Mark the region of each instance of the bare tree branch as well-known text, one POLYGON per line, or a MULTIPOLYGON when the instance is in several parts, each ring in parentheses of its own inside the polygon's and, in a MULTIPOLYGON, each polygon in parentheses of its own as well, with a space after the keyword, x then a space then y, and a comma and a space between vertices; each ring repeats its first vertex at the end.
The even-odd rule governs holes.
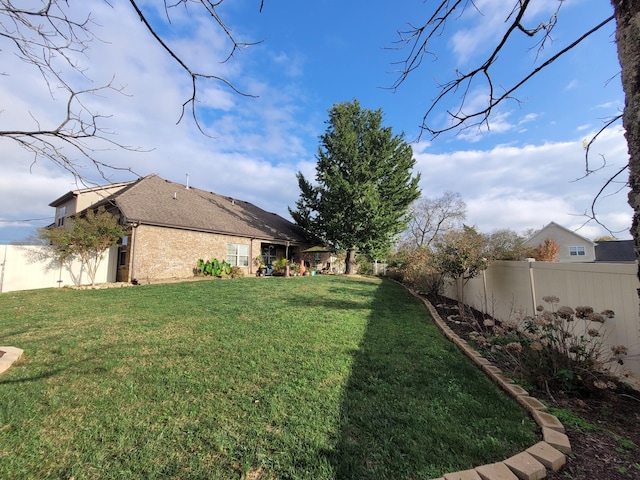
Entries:
POLYGON ((441 197, 435 198, 424 197, 413 204, 410 210, 410 219, 405 235, 405 241, 412 249, 425 247, 429 248, 435 240, 445 233, 458 227, 466 217, 466 205, 459 194, 447 190, 441 197))
POLYGON ((594 172, 604 167, 604 165, 596 169, 591 169, 589 157, 590 151, 593 144, 603 132, 615 123, 622 119, 622 114, 615 116, 608 120, 599 131, 594 134, 589 141, 584 145, 585 153, 585 175, 579 178, 584 178, 594 172))
MULTIPOLYGON (((100 39, 94 33, 97 25, 90 14, 77 20, 73 15, 73 7, 65 0, 44 0, 35 4, 32 8, 15 5, 13 0, 0 0, 0 37, 9 41, 13 46, 13 52, 20 60, 38 70, 45 82, 51 97, 55 100, 61 90, 66 96, 66 110, 57 126, 50 128, 41 126, 39 119, 32 117, 37 128, 30 130, 0 130, 0 138, 10 139, 33 154, 33 162, 44 159, 52 162, 81 180, 87 175, 82 172, 83 162, 89 161, 106 180, 108 170, 132 170, 128 168, 119 168, 99 160, 99 152, 112 149, 136 151, 140 149, 122 144, 113 139, 114 134, 101 127, 101 121, 110 116, 94 112, 84 101, 84 97, 97 96, 106 91, 114 91, 124 95, 124 87, 114 87, 114 79, 105 85, 88 88, 78 85, 77 73, 88 82, 92 81, 87 71, 81 68, 78 58, 86 53, 92 41, 100 39)), ((131 5, 148 31, 159 45, 191 78, 191 92, 181 107, 178 123, 182 121, 188 108, 198 129, 207 136, 198 117, 196 106, 198 99, 198 80, 213 80, 221 83, 239 95, 253 97, 237 89, 228 79, 210 72, 200 72, 191 66, 174 50, 151 22, 136 0, 130 0, 131 5)), ((216 27, 224 32, 231 45, 231 50, 223 63, 232 58, 235 52, 255 44, 237 41, 217 11, 224 0, 164 0, 165 10, 170 21, 169 9, 181 6, 186 9, 189 5, 204 9, 203 13, 212 19, 216 27)), ((260 11, 265 6, 261 0, 260 11)), ((6 76, 10 72, 0 72, 6 76)))
MULTIPOLYGON (((525 15, 533 4, 530 0, 514 0, 513 7, 505 20, 505 31, 485 59, 478 62, 477 66, 464 73, 456 68, 455 78, 439 85, 437 94, 424 113, 418 141, 425 131, 435 138, 446 132, 456 131, 460 132, 474 127, 490 129, 490 120, 496 109, 507 100, 519 101, 515 96, 519 90, 534 77, 602 28, 615 21, 615 15, 610 16, 577 37, 554 54, 508 86, 497 89, 494 76, 495 67, 507 44, 513 41, 517 32, 532 38, 539 37, 533 48, 537 49, 536 61, 549 43, 553 42, 552 33, 557 24, 558 16, 564 0, 558 0, 557 7, 547 21, 531 26, 525 25, 525 15), (487 99, 485 105, 468 109, 470 92, 480 84, 487 89, 487 99), (443 126, 434 124, 433 118, 443 105, 454 97, 454 108, 446 110, 449 122, 443 126)), ((399 32, 398 48, 407 50, 404 60, 399 63, 402 67, 392 89, 399 89, 410 75, 421 66, 425 57, 437 58, 437 54, 430 49, 434 41, 443 35, 448 22, 460 17, 472 6, 479 15, 484 15, 472 0, 442 0, 434 5, 432 15, 420 26, 411 25, 408 30, 399 32)), ((604 125, 585 145, 585 172, 583 178, 607 166, 604 157, 602 165, 596 168, 590 162, 590 154, 592 145, 606 129, 621 120, 622 114, 607 121, 604 125)), ((604 192, 628 166, 624 166, 609 179, 594 198, 588 222, 594 220, 604 227, 596 217, 596 204, 603 196, 604 192)))
POLYGON ((9 138, 26 150, 32 153, 34 164, 40 158, 48 160, 63 169, 73 174, 76 180, 81 180, 87 175, 81 171, 83 165, 75 159, 76 155, 91 162, 103 178, 108 179, 105 169, 127 171, 134 173, 131 168, 116 167, 101 161, 97 158, 97 152, 116 148, 131 151, 142 151, 142 150, 116 142, 110 133, 105 131, 100 127, 99 121, 106 116, 95 114, 91 114, 82 102, 82 97, 86 95, 96 95, 103 90, 117 90, 110 84, 100 88, 77 91, 69 90, 69 96, 67 102, 66 117, 53 129, 43 129, 34 117, 37 128, 33 130, 10 130, 0 131, 0 137, 9 138))
MULTIPOLYGON (((129 1, 147 29, 158 43, 178 64, 182 68, 190 75, 192 86, 191 95, 182 105, 182 112, 177 122, 180 123, 184 117, 186 109, 190 107, 191 113, 197 127, 201 133, 207 135, 201 125, 196 114, 197 92, 197 82, 199 78, 216 80, 222 83, 240 95, 255 98, 255 96, 243 92, 238 89, 228 80, 223 77, 211 74, 205 74, 196 72, 185 63, 180 56, 174 52, 157 32, 137 4, 136 0, 129 1)), ((186 9, 188 2, 200 3, 223 31, 232 44, 232 49, 223 63, 228 61, 234 55, 237 50, 246 48, 257 44, 261 42, 248 43, 236 41, 230 30, 217 13, 216 8, 220 6, 224 0, 219 0, 215 2, 208 0, 178 0, 174 5, 168 5, 166 0, 165 1, 165 11, 178 5, 183 4, 186 9)))
MULTIPOLYGON (((543 31, 543 35, 537 44, 539 53, 551 39, 550 35, 556 23, 562 1, 547 23, 542 23, 532 29, 523 25, 523 18, 530 5, 530 0, 518 0, 508 17, 506 31, 488 57, 477 67, 465 73, 456 69, 456 78, 439 86, 440 91, 431 103, 423 117, 421 129, 429 133, 434 138, 445 132, 485 126, 490 130, 490 117, 496 107, 508 99, 517 100, 513 94, 532 78, 597 31, 614 20, 612 15, 582 35, 509 87, 504 89, 500 94, 496 92, 492 75, 492 68, 515 31, 532 37, 543 31), (482 78, 488 90, 487 107, 469 112, 465 112, 466 101, 474 81, 478 77, 482 78), (456 110, 446 110, 451 121, 448 126, 436 127, 430 123, 430 117, 445 100, 459 92, 462 94, 456 110)), ((453 2, 444 0, 439 5, 431 17, 421 27, 413 27, 407 31, 399 32, 401 48, 410 48, 402 64, 404 65, 392 88, 397 89, 405 82, 409 75, 421 65, 423 58, 427 55, 435 56, 429 49, 429 42, 438 36, 442 35, 447 21, 457 14, 462 15, 472 2, 459 0, 453 2)))
MULTIPOLYGON (((589 223, 593 221, 602 227, 611 235, 615 237, 615 234, 625 231, 627 229, 615 231, 611 230, 607 225, 600 221, 596 211, 596 207, 598 202, 604 195, 605 190, 615 181, 615 179, 628 170, 629 167, 628 163, 622 167, 604 183, 592 200, 589 213, 586 212, 582 215, 587 218, 584 223, 576 230, 578 230, 589 223)), ((621 182, 621 186, 616 191, 606 196, 611 196, 617 194, 625 188, 629 186, 629 181, 621 182)))

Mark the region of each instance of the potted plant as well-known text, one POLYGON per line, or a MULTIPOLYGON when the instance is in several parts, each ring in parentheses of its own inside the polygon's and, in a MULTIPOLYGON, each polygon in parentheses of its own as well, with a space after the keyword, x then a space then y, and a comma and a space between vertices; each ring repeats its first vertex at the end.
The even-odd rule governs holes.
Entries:
POLYGON ((294 262, 290 262, 290 271, 293 276, 297 276, 302 274, 301 273, 302 265, 294 262))
POLYGON ((257 269, 256 274, 258 276, 265 276, 266 272, 266 266, 263 260, 262 255, 257 255, 253 260, 253 265, 258 268, 257 269))
POLYGON ((272 274, 278 276, 284 276, 286 272, 286 268, 288 264, 288 262, 286 258, 280 258, 273 262, 273 270, 272 274))

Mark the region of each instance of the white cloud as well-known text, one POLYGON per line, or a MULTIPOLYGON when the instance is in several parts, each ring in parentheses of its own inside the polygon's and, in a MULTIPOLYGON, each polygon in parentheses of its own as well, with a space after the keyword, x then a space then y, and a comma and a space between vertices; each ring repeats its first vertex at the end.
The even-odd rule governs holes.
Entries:
MULTIPOLYGON (((505 33, 507 28, 511 23, 513 19, 514 2, 507 2, 500 0, 478 0, 468 3, 464 14, 459 17, 453 17, 457 21, 450 22, 449 27, 457 26, 460 21, 460 28, 452 35, 451 47, 458 60, 458 65, 463 65, 477 53, 485 53, 490 48, 494 48, 505 33)), ((542 20, 548 20, 547 16, 557 8, 557 0, 544 0, 531 3, 527 8, 527 13, 522 24, 534 27, 542 20)))
MULTIPOLYGON (((199 134, 188 114, 178 126, 182 103, 191 95, 190 78, 152 39, 128 6, 116 2, 112 8, 102 1, 85 2, 99 21, 99 38, 82 61, 97 86, 108 82, 115 73, 116 85, 125 85, 125 95, 104 91, 105 97, 87 98, 87 106, 112 117, 103 119, 104 127, 115 132, 114 141, 148 151, 144 153, 117 149, 95 152, 100 160, 118 167, 131 167, 143 176, 154 172, 167 179, 182 182, 189 173, 191 185, 249 201, 267 210, 287 216, 287 206, 293 206, 299 194, 295 173, 300 170, 311 181, 315 176, 317 137, 323 130, 327 103, 319 92, 328 86, 306 86, 305 67, 314 60, 307 51, 285 50, 282 46, 272 49, 268 42, 260 46, 260 56, 287 71, 278 84, 256 67, 255 56, 240 54, 221 65, 219 61, 228 55, 228 45, 221 34, 198 24, 188 33, 194 41, 176 38, 173 44, 202 70, 209 67, 258 99, 239 96, 217 81, 201 82, 199 95, 202 125, 214 139, 199 134), (322 113, 317 109, 313 102, 322 103, 322 113)), ((538 228, 552 220, 572 228, 579 226, 582 214, 608 173, 626 157, 626 145, 619 129, 605 132, 592 148, 594 162, 604 153, 611 167, 580 182, 570 183, 582 174, 583 157, 582 140, 594 132, 593 127, 567 142, 519 144, 519 137, 504 138, 509 143, 484 150, 480 148, 435 154, 433 148, 442 148, 442 142, 424 142, 414 146, 423 194, 433 196, 448 190, 459 192, 469 207, 469 222, 477 224, 484 232, 497 228, 538 228)), ((0 219, 13 220, 54 216, 48 203, 75 187, 72 177, 42 160, 32 167, 33 158, 8 140, 0 140, 0 219)), ((64 97, 54 104, 40 78, 21 63, 12 60, 1 67, 11 75, 0 77, 0 128, 34 128, 36 117, 44 127, 55 126, 64 110, 64 97)), ((461 58, 489 43, 492 27, 464 23, 455 47, 461 58)), ((509 132, 535 125, 539 114, 525 113, 522 117, 515 111, 501 111, 490 120, 491 133, 509 132)), ((631 213, 623 193, 603 201, 599 217, 616 226, 630 225, 631 213)), ((502 23, 506 17, 504 2, 481 0, 476 4, 493 25, 502 23)), ((486 92, 477 89, 468 95, 467 110, 486 104, 486 92)), ((455 139, 470 142, 480 141, 477 131, 469 130, 455 139)), ((114 182, 134 178, 119 172, 108 172, 114 182)), ((558 0, 546 0, 538 3, 545 12, 558 0)), ((83 171, 97 181, 95 170, 88 164, 83 171)), ((182 28, 182 15, 177 8, 173 21, 182 28)), ((8 224, 0 224, 0 239, 8 239, 2 232, 8 224)), ((340 38, 339 32, 327 32, 329 37, 340 38)), ((601 232, 598 228, 590 225, 585 231, 601 232)), ((148 8, 159 8, 156 2, 147 2, 148 8)), ((413 126, 415 119, 401 119, 413 126)), ((358 72, 337 72, 355 76, 358 72)))
POLYGON ((303 74, 305 61, 304 56, 298 53, 290 55, 284 52, 280 52, 272 57, 274 62, 282 68, 288 77, 301 77, 303 74))
POLYGON ((576 88, 580 85, 579 84, 578 80, 574 80, 576 79, 572 80, 567 84, 565 86, 563 90, 564 90, 565 92, 576 88))
MULTIPOLYGON (((414 149, 418 170, 422 172, 421 188, 424 196, 436 197, 448 190, 460 193, 468 208, 467 222, 478 226, 481 231, 490 231, 497 228, 509 228, 518 231, 528 228, 539 228, 553 221, 573 229, 580 227, 585 221, 584 213, 590 209, 592 200, 606 180, 626 162, 626 145, 621 128, 604 132, 593 148, 593 160, 597 158, 599 152, 605 152, 609 163, 605 169, 581 180, 575 180, 584 175, 584 152, 581 139, 568 142, 521 146, 499 146, 489 150, 470 150, 439 154, 430 154, 428 145, 418 144, 414 149)), ((631 220, 631 210, 626 201, 626 188, 619 193, 602 199, 597 205, 598 218, 612 230, 621 231, 620 238, 627 238, 631 220)), ((597 236, 607 233, 593 222, 579 231, 586 236, 597 236)))
MULTIPOLYGON (((210 138, 198 132, 188 110, 181 124, 175 125, 181 113, 180 105, 191 95, 190 77, 153 42, 129 7, 116 3, 112 9, 103 2, 91 2, 92 9, 101 26, 96 28, 102 41, 94 41, 83 64, 91 66, 87 74, 98 85, 108 82, 115 73, 118 84, 126 84, 125 95, 106 91, 102 97, 85 97, 85 106, 106 116, 101 122, 104 128, 115 133, 111 138, 116 142, 147 151, 143 153, 117 149, 96 151, 93 155, 103 162, 121 168, 131 167, 141 175, 156 173, 168 179, 182 182, 189 173, 193 185, 253 202, 266 209, 287 216, 287 205, 293 205, 299 193, 295 175, 299 164, 304 169, 313 158, 307 153, 299 134, 308 135, 310 130, 295 117, 298 107, 295 91, 284 91, 242 75, 242 62, 234 58, 223 64, 216 63, 226 52, 227 44, 200 25, 192 33, 196 41, 176 40, 176 47, 187 53, 186 58, 195 60, 200 68, 214 67, 214 72, 241 83, 251 91, 261 95, 257 99, 238 96, 219 82, 203 82, 198 91, 199 100, 207 103, 200 118, 207 132, 218 138, 210 138)), ((71 176, 42 160, 31 168, 32 157, 9 140, 0 140, 0 164, 3 170, 0 186, 0 219, 7 220, 53 216, 53 209, 47 205, 57 197, 75 188, 71 176)), ((52 102, 39 77, 22 62, 13 60, 10 65, 3 65, 12 75, 0 78, 0 94, 3 112, 0 116, 0 129, 32 129, 36 127, 35 117, 46 129, 56 126, 64 112, 64 96, 57 102, 52 102)), ((104 183, 89 162, 79 168, 92 180, 104 183)), ((112 181, 129 180, 135 177, 114 171, 106 171, 112 181)), ((11 226, 11 222, 1 222, 0 230, 11 226)))

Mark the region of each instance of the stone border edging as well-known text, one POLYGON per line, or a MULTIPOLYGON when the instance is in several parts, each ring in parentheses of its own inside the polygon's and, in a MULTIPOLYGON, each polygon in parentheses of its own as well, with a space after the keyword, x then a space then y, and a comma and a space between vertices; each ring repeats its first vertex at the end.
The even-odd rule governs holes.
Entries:
POLYGON ((23 355, 23 350, 15 347, 10 347, 0 346, 0 351, 2 354, 0 357, 0 374, 4 373, 7 370, 11 367, 13 363, 19 359, 23 355))
POLYGON ((423 302, 429 311, 435 323, 445 336, 457 346, 466 355, 490 378, 509 395, 515 399, 531 416, 541 429, 543 440, 522 452, 511 457, 501 462, 477 467, 473 469, 446 474, 434 480, 538 480, 546 477, 548 468, 557 473, 566 463, 566 454, 572 453, 569 439, 561 422, 554 416, 546 412, 547 408, 544 404, 535 398, 530 396, 528 392, 516 384, 509 378, 503 375, 500 369, 492 364, 463 339, 458 336, 442 319, 433 305, 427 300, 403 284, 411 295, 423 302))

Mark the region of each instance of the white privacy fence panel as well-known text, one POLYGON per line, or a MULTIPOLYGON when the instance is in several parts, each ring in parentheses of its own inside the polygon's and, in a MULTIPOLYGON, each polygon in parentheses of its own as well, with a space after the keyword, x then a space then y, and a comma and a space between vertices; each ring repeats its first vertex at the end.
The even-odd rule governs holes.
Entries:
MULTIPOLYGON (((630 349, 624 367, 640 377, 640 303, 637 292, 640 285, 637 276, 637 264, 592 263, 574 264, 564 263, 496 261, 477 277, 468 281, 464 288, 464 303, 502 320, 512 318, 517 310, 523 315, 532 315, 537 305, 549 306, 541 299, 546 296, 557 296, 560 300, 560 305, 575 306, 591 306, 598 312, 608 309, 615 311, 615 319, 605 321, 607 345, 623 345, 630 349)), ((456 285, 448 285, 445 294, 452 298, 458 298, 456 285)))
MULTIPOLYGON (((49 288, 89 284, 90 280, 79 261, 62 264, 48 256, 46 246, 0 245, 0 292, 5 292, 43 288, 49 288)), ((101 262, 96 275, 96 283, 116 282, 117 266, 117 247, 112 247, 104 256, 101 262)))

